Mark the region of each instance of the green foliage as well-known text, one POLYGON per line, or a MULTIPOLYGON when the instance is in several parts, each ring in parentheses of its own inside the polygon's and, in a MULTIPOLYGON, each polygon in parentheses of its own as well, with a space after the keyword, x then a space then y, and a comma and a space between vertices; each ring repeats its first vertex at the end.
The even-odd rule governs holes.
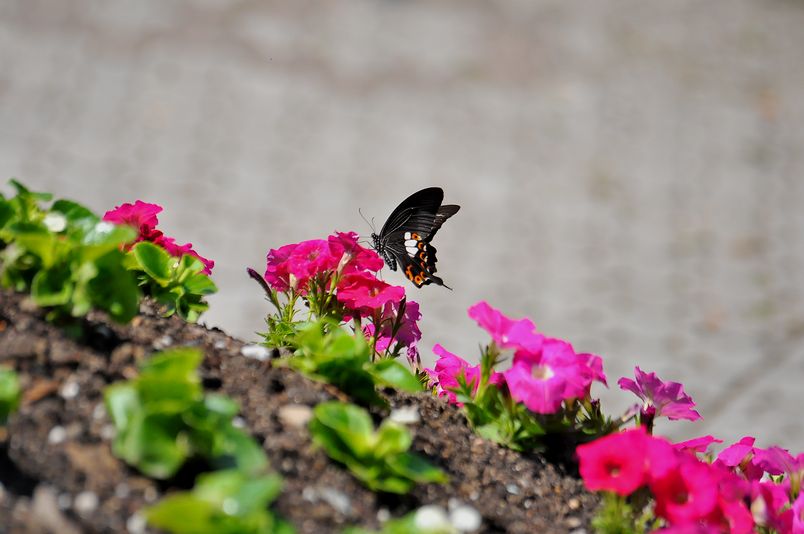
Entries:
POLYGON ((134 277, 123 268, 124 253, 119 248, 137 235, 132 229, 103 222, 82 205, 66 200, 55 201, 49 210, 42 209, 38 203, 50 200, 50 195, 31 192, 19 183, 11 180, 18 194, 10 199, 0 198, 0 285, 29 293, 37 305, 49 309, 49 320, 84 316, 92 308, 104 310, 116 320, 126 322, 137 313, 140 295, 134 277))
POLYGON ((238 470, 224 470, 200 475, 192 491, 173 493, 155 505, 145 510, 145 516, 150 526, 175 534, 290 534, 295 531, 291 526, 277 518, 267 507, 280 494, 282 482, 278 475, 265 475, 254 478, 238 470))
POLYGON ((0 425, 5 424, 8 416, 18 408, 21 395, 21 390, 18 377, 15 371, 4 367, 0 367, 0 425))
POLYGON ((126 322, 137 313, 142 292, 150 294, 167 308, 168 314, 177 313, 186 320, 195 321, 207 307, 204 297, 216 291, 215 285, 203 272, 203 264, 196 258, 186 255, 180 259, 172 257, 163 249, 151 243, 137 243, 127 254, 122 250, 138 236, 136 230, 124 225, 116 225, 103 221, 84 206, 68 200, 57 200, 47 209, 40 204, 51 201, 51 194, 32 192, 13 179, 10 184, 16 189, 16 195, 8 200, 0 194, 0 286, 31 294, 32 300, 39 306, 48 309, 48 319, 57 321, 86 315, 92 308, 106 311, 115 321, 126 322))
POLYGON ((444 525, 444 527, 424 528, 416 524, 416 512, 411 512, 400 518, 391 520, 385 523, 379 531, 368 530, 358 527, 351 527, 344 530, 341 534, 408 534, 412 533, 423 534, 455 534, 457 531, 450 525, 444 525))
POLYGON ((203 274, 204 266, 201 261, 190 255, 184 255, 181 259, 171 256, 162 248, 150 242, 143 241, 134 245, 128 254, 126 265, 138 274, 139 285, 146 287, 148 293, 167 308, 167 315, 177 314, 185 320, 195 322, 201 314, 209 308, 203 298, 217 291, 216 286, 207 275, 203 274))
POLYGON ((299 330, 294 338, 295 352, 287 361, 290 366, 310 377, 334 385, 362 404, 384 405, 383 401, 376 392, 375 387, 389 386, 410 392, 422 391, 422 387, 416 376, 402 364, 392 359, 382 359, 376 362, 371 361, 371 349, 362 335, 354 335, 341 328, 334 321, 322 320, 309 324, 299 330))
POLYGON ((232 419, 239 409, 236 403, 224 395, 204 394, 196 368, 203 357, 198 349, 181 348, 158 353, 141 366, 140 375, 135 379, 110 385, 105 392, 106 407, 118 432, 112 446, 114 453, 150 477, 162 479, 170 478, 189 457, 201 456, 219 467, 235 466, 248 473, 256 473, 266 469, 268 461, 261 447, 245 432, 233 426, 232 419))
POLYGON ((649 507, 643 509, 642 513, 638 515, 633 505, 629 504, 625 498, 609 492, 605 492, 603 502, 591 524, 597 534, 644 534, 648 532, 652 532, 659 527, 659 522, 654 519, 649 507))
POLYGON ((416 483, 444 483, 448 479, 444 473, 419 456, 408 452, 412 442, 409 432, 404 426, 385 420, 376 431, 367 411, 355 405, 332 401, 317 405, 314 410, 314 416, 309 426, 314 442, 323 448, 331 458, 343 464, 371 490, 403 494, 409 492, 416 483))

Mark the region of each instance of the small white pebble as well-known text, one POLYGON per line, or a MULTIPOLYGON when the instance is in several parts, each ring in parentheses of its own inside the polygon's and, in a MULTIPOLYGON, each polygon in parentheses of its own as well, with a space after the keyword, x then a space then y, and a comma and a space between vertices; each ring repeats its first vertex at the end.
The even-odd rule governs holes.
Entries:
POLYGON ((270 356, 271 352, 267 347, 260 345, 255 345, 244 345, 241 349, 241 353, 244 357, 255 359, 259 361, 263 361, 267 360, 270 356))
POLYGON ((473 491, 469 496, 470 500, 475 501, 476 501, 479 499, 480 495, 481 494, 477 491, 473 491))
POLYGON ((104 404, 100 402, 94 407, 92 416, 94 420, 99 420, 105 418, 107 414, 104 404))
POLYGON ((153 342, 153 347, 160 350, 171 346, 173 343, 173 338, 169 335, 164 335, 153 342))
POLYGON ((388 521, 391 517, 390 511, 386 508, 382 507, 384 508, 380 508, 377 512, 377 519, 380 523, 384 523, 388 521))
POLYGON ((580 527, 582 523, 582 522, 579 518, 575 517, 568 517, 566 520, 566 524, 568 528, 574 529, 580 527))
POLYGON ((529 499, 530 500, 526 500, 523 504, 523 507, 526 509, 530 509, 533 503, 533 501, 529 499))
POLYGON ((316 502, 318 498, 317 492, 314 488, 310 487, 305 487, 302 492, 303 499, 309 502, 316 502))
POLYGON ((101 429, 100 434, 103 440, 113 440, 116 435, 116 430, 113 425, 109 424, 110 425, 104 425, 101 429))
POLYGON ((145 532, 147 524, 146 520, 144 516, 137 512, 130 516, 126 523, 126 528, 129 534, 142 534, 145 532))
POLYGON ((72 499, 70 494, 66 493, 62 493, 58 495, 56 500, 58 508, 61 510, 65 510, 69 509, 72 505, 72 499))
POLYGON ((220 350, 224 349, 226 346, 226 342, 223 340, 217 340, 213 345, 215 349, 220 350))
POLYGON ((59 393, 63 398, 67 400, 75 398, 78 394, 80 390, 80 387, 77 382, 73 381, 67 381, 61 386, 59 393))
POLYGON ((421 417, 417 406, 411 405, 398 408, 392 410, 389 416, 391 421, 401 424, 414 424, 421 421, 421 417))
POLYGON ((50 431, 48 435, 48 442, 51 444, 60 444, 66 439, 67 433, 63 426, 58 425, 53 427, 50 431))
POLYGON ((422 530, 435 530, 433 531, 443 530, 447 531, 451 529, 450 521, 446 512, 441 506, 433 505, 426 505, 416 510, 414 517, 414 524, 417 529, 422 530))
POLYGON ((570 498, 567 503, 569 508, 572 510, 576 510, 581 507, 580 506, 580 501, 576 498, 570 498))
POLYGON ((509 494, 515 495, 519 495, 520 491, 520 487, 515 484, 511 483, 505 486, 506 490, 509 494))
POLYGON ((115 488, 114 492, 116 497, 120 499, 125 499, 129 497, 130 493, 130 488, 127 484, 123 482, 118 484, 115 488))
POLYGON ((76 496, 73 505, 74 509, 80 514, 88 514, 93 512, 97 509, 99 502, 98 496, 94 492, 88 491, 83 491, 76 496))
POLYGON ((587 532, 585 529, 581 528, 573 530, 568 534, 587 534, 587 532))
POLYGON ((324 487, 319 492, 320 497, 335 510, 342 515, 348 515, 351 510, 351 499, 344 493, 334 488, 324 487))
POLYGON ((154 487, 150 486, 144 490, 143 494, 143 498, 146 502, 153 503, 158 497, 158 492, 154 487))
POLYGON ((277 413, 278 417, 284 426, 299 428, 305 427, 311 419, 313 415, 312 409, 308 406, 301 404, 288 404, 280 407, 277 413))
POLYGON ((473 532, 478 530, 482 523, 482 518, 479 512, 473 507, 466 505, 461 505, 450 511, 449 516, 450 522, 454 528, 461 532, 473 532))

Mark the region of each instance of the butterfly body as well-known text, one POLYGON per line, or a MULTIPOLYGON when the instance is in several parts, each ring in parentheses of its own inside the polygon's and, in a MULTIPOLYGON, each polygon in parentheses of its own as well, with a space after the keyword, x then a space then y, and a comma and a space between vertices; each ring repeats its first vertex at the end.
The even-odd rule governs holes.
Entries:
POLYGON ((407 278, 418 287, 432 283, 446 287, 442 279, 436 275, 436 249, 430 242, 445 220, 452 216, 461 208, 457 205, 441 205, 443 198, 443 189, 436 187, 422 189, 408 197, 393 211, 383 226, 379 234, 372 233, 373 247, 384 259, 390 270, 396 270, 398 265, 407 278))

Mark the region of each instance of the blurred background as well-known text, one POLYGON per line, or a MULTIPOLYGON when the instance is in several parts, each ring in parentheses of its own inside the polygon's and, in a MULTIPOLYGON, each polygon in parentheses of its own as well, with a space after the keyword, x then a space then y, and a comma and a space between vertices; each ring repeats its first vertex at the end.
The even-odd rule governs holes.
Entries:
MULTIPOLYGON (((473 361, 487 337, 466 315, 466 308, 482 298, 513 317, 530 316, 544 333, 570 340, 578 350, 602 354, 611 388, 599 391, 609 414, 625 408, 636 399, 615 385, 636 366, 683 383, 705 420, 694 425, 660 422, 657 430, 678 439, 712 433, 728 442, 750 433, 764 446, 776 443, 800 453, 804 448, 804 139, 804 2, 797 0, 713 0, 568 2, 561 0, 352 0, 343 2, 219 0, 113 2, 98 0, 1 0, 0 5, 0 175, 86 204, 99 213, 136 198, 164 205, 160 229, 216 261, 213 278, 220 287, 203 322, 255 342, 269 307, 244 267, 263 269, 267 249, 343 230, 371 233, 357 208, 380 225, 401 200, 421 187, 440 185, 462 209, 438 234, 439 273, 453 289, 408 287, 410 297, 422 303, 423 358, 432 363, 434 342, 473 361)), ((406 285, 399 273, 384 272, 385 280, 406 285)))

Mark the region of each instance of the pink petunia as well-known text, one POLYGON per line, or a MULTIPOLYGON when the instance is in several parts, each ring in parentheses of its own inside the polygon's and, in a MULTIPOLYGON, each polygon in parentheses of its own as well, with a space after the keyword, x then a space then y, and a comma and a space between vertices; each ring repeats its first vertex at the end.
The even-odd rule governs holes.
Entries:
MULTIPOLYGON (((473 393, 477 392, 481 377, 480 365, 472 366, 463 359, 443 348, 439 343, 433 347, 433 352, 439 356, 434 369, 429 369, 424 370, 430 378, 431 387, 435 387, 438 396, 447 396, 449 403, 463 406, 457 400, 456 394, 453 390, 459 387, 458 377, 463 375, 467 384, 472 388, 473 393)), ((504 378, 500 373, 492 372, 488 383, 498 386, 502 384, 504 378)))
POLYGON ((356 272, 344 276, 338 287, 337 299, 348 308, 365 316, 373 314, 375 310, 380 310, 388 303, 401 301, 405 294, 404 288, 390 285, 365 272, 356 272))
POLYGON ((288 260, 298 244, 289 244, 283 246, 278 249, 270 249, 267 255, 267 264, 264 278, 273 289, 277 291, 286 291, 296 286, 296 279, 291 279, 290 272, 290 267, 288 260))
POLYGON ((793 512, 790 507, 790 500, 788 488, 770 481, 752 480, 751 485, 751 513, 757 525, 767 527, 782 533, 792 532, 793 512))
POLYGON ((647 482, 647 470, 646 443, 649 438, 643 427, 602 437, 590 443, 578 446, 576 452, 579 459, 579 471, 587 488, 594 491, 604 490, 614 492, 622 496, 628 496, 647 482))
POLYGON ((706 453, 709 447, 714 443, 721 443, 724 441, 714 438, 712 435, 708 435, 673 444, 676 450, 693 453, 706 453))
MULTIPOLYGON (((419 361, 419 356, 417 344, 422 334, 418 327, 418 322, 421 318, 418 302, 413 301, 406 301, 403 315, 401 319, 398 317, 400 302, 390 302, 385 305, 381 320, 382 328, 376 340, 375 348, 376 352, 383 352, 394 344, 400 347, 405 347, 408 359, 414 363, 419 361), (392 336, 392 329, 396 321, 400 322, 396 335, 392 336)), ((363 332, 366 337, 373 337, 375 328, 373 323, 369 323, 363 326, 363 332)))
POLYGON ((798 496, 792 506, 792 534, 804 534, 804 490, 798 496))
POLYGON ((665 416, 672 420, 684 419, 694 421, 702 418, 698 412, 692 408, 696 406, 691 397, 684 392, 683 385, 677 382, 665 382, 659 379, 655 373, 645 373, 637 366, 635 370, 636 381, 624 377, 619 379, 618 384, 621 389, 633 392, 643 401, 642 413, 652 414, 654 417, 665 416))
POLYGON ((787 450, 777 446, 772 446, 765 449, 755 449, 755 463, 766 472, 771 475, 778 475, 785 474, 792 478, 804 476, 804 454, 800 454, 794 458, 787 450))
POLYGON ((364 270, 377 272, 384 264, 382 258, 373 250, 365 248, 358 244, 358 234, 354 232, 336 232, 327 239, 331 256, 338 259, 338 267, 339 271, 345 273, 364 270))
MULTIPOLYGON (((163 248, 172 256, 180 258, 184 255, 190 255, 195 257, 204 264, 203 274, 210 275, 215 262, 199 255, 192 247, 191 243, 180 245, 176 243, 175 239, 165 236, 161 231, 156 229, 158 222, 157 215, 164 209, 156 204, 147 203, 137 200, 134 204, 126 203, 105 213, 103 220, 116 224, 124 224, 134 227, 139 232, 135 242, 149 241, 163 248)), ((129 249, 131 245, 128 245, 125 250, 129 249)))
POLYGON ((587 397, 592 382, 600 374, 589 365, 590 360, 588 355, 577 355, 569 343, 556 339, 545 339, 539 352, 520 350, 515 353, 512 365, 504 374, 512 397, 536 413, 549 414, 557 412, 563 402, 570 399, 587 397))
POLYGON ((722 529, 716 526, 699 523, 687 523, 689 524, 674 525, 666 527, 654 531, 650 534, 723 534, 722 529))
POLYGON ((320 239, 299 242, 287 259, 287 268, 290 274, 294 276, 300 289, 306 287, 309 280, 318 275, 327 275, 328 271, 334 271, 338 263, 338 258, 334 258, 330 253, 330 249, 327 241, 320 239))
POLYGON ((689 455, 682 455, 677 469, 669 470, 664 476, 650 480, 650 488, 656 499, 655 514, 659 517, 665 518, 672 524, 684 524, 702 521, 715 510, 718 503, 718 493, 717 480, 711 471, 710 466, 701 462, 689 455))
POLYGON ((536 332, 535 325, 530 319, 524 318, 517 320, 510 319, 484 301, 480 301, 468 309, 468 315, 477 322, 480 327, 487 331, 498 346, 502 349, 522 349, 534 352, 539 351, 544 337, 536 332))
POLYGON ((764 475, 764 469, 756 462, 755 451, 762 450, 754 447, 755 437, 745 436, 736 443, 725 448, 717 457, 715 463, 732 469, 741 471, 748 480, 759 480, 764 475))
POLYGON ((102 220, 116 224, 125 224, 134 227, 139 233, 137 241, 147 240, 152 241, 162 234, 156 228, 158 221, 157 215, 164 209, 161 206, 137 200, 134 204, 126 203, 116 207, 112 210, 106 211, 102 220))

